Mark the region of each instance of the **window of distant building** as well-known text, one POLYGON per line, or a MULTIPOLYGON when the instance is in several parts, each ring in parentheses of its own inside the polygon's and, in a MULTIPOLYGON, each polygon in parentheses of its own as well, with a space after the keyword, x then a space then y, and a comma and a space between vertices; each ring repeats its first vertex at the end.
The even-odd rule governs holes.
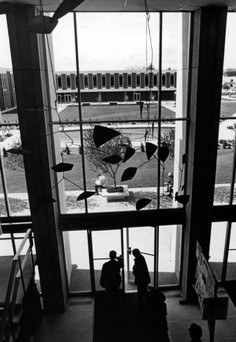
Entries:
POLYGON ((132 85, 132 79, 131 75, 128 75, 128 87, 131 87, 132 85))
POLYGON ((87 88, 88 88, 88 76, 86 75, 84 75, 84 87, 87 88))
POLYGON ((71 80, 70 75, 67 75, 66 80, 67 84, 67 88, 71 88, 71 80))

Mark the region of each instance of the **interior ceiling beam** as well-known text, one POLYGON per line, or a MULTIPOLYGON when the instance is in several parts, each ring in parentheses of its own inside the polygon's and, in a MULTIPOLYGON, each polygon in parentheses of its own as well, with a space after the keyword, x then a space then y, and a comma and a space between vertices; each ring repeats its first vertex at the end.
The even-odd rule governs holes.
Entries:
MULTIPOLYGON (((228 7, 228 11, 236 11, 236 0, 195 0, 191 1, 171 0, 147 0, 148 11, 151 12, 188 12, 195 11, 201 7, 212 6, 224 6, 228 7)), ((103 0, 99 1, 95 0, 85 0, 80 6, 75 9, 75 11, 80 12, 146 12, 145 1, 143 0, 103 0)), ((57 9, 61 2, 62 1, 56 0, 42 0, 42 5, 45 12, 53 12, 57 9)), ((0 0, 0 14, 6 13, 6 8, 10 5, 15 5, 15 0, 4 1, 0 0)), ((38 0, 28 0, 26 4, 39 7, 39 3, 38 0)), ((16 2, 19 4, 25 5, 25 0, 20 0, 16 2)))

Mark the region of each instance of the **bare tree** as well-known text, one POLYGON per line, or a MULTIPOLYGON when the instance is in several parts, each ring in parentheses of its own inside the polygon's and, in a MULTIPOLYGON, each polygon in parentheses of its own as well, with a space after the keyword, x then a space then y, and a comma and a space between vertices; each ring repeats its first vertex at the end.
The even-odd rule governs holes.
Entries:
POLYGON ((168 132, 163 134, 161 137, 161 143, 162 145, 166 145, 169 149, 169 154, 172 159, 174 156, 175 137, 175 131, 172 127, 168 132))
POLYGON ((123 158, 127 148, 131 146, 131 142, 129 136, 120 135, 107 142, 98 148, 96 148, 94 143, 93 136, 93 129, 91 128, 84 133, 84 150, 86 158, 94 172, 98 172, 99 170, 108 177, 110 177, 113 181, 115 189, 116 187, 116 177, 118 170, 123 163, 123 158), (112 156, 118 156, 122 159, 118 162, 113 164, 113 163, 104 162, 103 159, 112 156))

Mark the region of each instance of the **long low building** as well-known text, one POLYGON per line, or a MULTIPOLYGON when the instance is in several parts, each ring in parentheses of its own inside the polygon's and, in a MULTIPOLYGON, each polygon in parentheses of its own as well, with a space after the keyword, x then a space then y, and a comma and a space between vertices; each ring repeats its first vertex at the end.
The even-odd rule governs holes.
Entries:
MULTIPOLYGON (((121 71, 91 71, 80 73, 79 78, 80 82, 79 83, 81 99, 82 103, 98 102, 149 101, 154 101, 158 99, 159 78, 158 77, 158 70, 129 70, 121 71)), ((78 85, 77 75, 73 72, 63 71, 56 73, 56 81, 57 97, 58 103, 65 103, 77 101, 78 85)), ((161 87, 161 99, 174 101, 175 97, 177 76, 177 72, 171 69, 162 72, 161 87)))

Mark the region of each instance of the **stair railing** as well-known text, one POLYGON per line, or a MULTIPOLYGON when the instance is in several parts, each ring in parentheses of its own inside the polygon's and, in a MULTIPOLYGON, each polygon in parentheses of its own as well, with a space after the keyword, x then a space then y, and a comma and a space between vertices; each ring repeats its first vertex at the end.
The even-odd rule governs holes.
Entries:
POLYGON ((35 263, 35 259, 33 255, 33 240, 32 233, 31 229, 28 229, 15 255, 12 260, 11 268, 6 294, 5 300, 1 317, 0 326, 0 342, 7 342, 11 334, 13 341, 16 341, 16 337, 13 324, 13 318, 16 304, 19 300, 23 300, 24 295, 26 294, 28 282, 30 281, 34 272, 35 263), (31 263, 32 271, 30 279, 26 279, 24 275, 24 271, 28 263, 29 257, 31 263), (29 246, 23 256, 21 254, 27 242, 29 240, 29 246), (21 282, 23 291, 20 291, 20 280, 21 282), (11 332, 7 331, 10 326, 11 332))

